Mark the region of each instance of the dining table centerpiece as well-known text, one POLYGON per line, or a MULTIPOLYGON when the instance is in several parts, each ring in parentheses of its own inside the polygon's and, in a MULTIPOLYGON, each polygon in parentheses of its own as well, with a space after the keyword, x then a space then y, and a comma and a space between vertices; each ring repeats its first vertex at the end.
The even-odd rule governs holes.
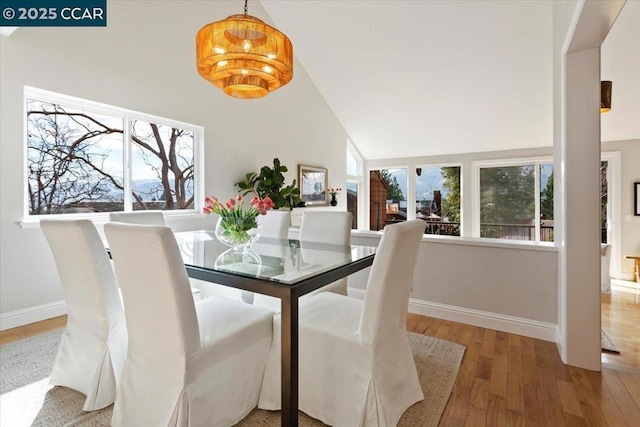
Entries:
POLYGON ((224 203, 220 201, 214 196, 206 198, 203 213, 208 214, 214 213, 219 215, 215 230, 215 234, 217 239, 224 244, 231 247, 235 251, 242 251, 259 239, 261 232, 261 228, 257 219, 259 215, 266 215, 267 211, 273 208, 274 204, 272 200, 268 197, 262 199, 258 197, 253 197, 250 202, 248 207, 243 206, 245 200, 242 195, 238 195, 234 198, 231 198, 224 203))

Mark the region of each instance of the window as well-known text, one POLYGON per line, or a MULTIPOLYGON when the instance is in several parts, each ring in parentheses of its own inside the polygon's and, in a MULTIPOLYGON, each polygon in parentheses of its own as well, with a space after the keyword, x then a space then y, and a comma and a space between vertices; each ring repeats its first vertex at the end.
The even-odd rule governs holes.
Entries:
POLYGON ((553 242, 553 163, 549 160, 518 160, 514 161, 490 162, 477 162, 478 192, 476 196, 478 201, 477 222, 479 236, 489 238, 553 242))
POLYGON ((407 220, 407 168, 398 168, 394 169, 370 170, 370 230, 382 230, 386 224, 391 224, 407 220))
POLYGON ((416 167, 416 179, 415 183, 416 199, 416 218, 424 220, 426 224, 425 234, 460 236, 461 202, 460 166, 443 167, 433 166, 416 167))
POLYGON ((539 241, 552 242, 554 241, 553 233, 554 225, 554 184, 553 163, 544 163, 539 165, 540 192, 539 196, 540 204, 540 226, 539 241))
POLYGON ((346 161, 347 159, 347 180, 346 185, 347 211, 352 213, 352 229, 358 229, 358 224, 362 222, 361 215, 364 210, 361 206, 363 202, 361 196, 360 198, 359 190, 364 184, 364 178, 362 174, 362 158, 357 151, 351 142, 352 141, 347 140, 346 161))
POLYGON ((196 151, 198 138, 204 133, 201 127, 150 116, 35 89, 26 89, 25 94, 26 109, 27 181, 27 215, 41 215, 142 210, 195 210, 196 190, 196 151))

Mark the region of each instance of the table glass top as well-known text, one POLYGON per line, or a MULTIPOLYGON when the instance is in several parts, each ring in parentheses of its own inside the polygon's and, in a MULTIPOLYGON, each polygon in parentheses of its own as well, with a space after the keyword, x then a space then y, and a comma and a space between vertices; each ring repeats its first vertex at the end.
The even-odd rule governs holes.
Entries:
POLYGON ((186 266, 197 267, 275 282, 287 284, 295 284, 303 280, 314 276, 374 255, 376 248, 365 246, 350 246, 323 244, 312 242, 301 242, 297 240, 281 240, 262 237, 247 250, 243 252, 236 252, 218 241, 213 231, 201 231, 175 232, 176 239, 186 266))

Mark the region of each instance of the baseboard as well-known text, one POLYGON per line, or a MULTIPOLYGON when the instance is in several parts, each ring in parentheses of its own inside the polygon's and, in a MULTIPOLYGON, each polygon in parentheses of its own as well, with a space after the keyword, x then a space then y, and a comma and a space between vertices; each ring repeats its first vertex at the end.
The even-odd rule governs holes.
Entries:
POLYGON ((32 323, 67 314, 66 303, 63 300, 36 306, 10 312, 0 315, 0 330, 5 330, 32 323))
POLYGON ((634 280, 612 279, 610 284, 614 285, 632 289, 636 290, 640 290, 640 283, 639 283, 634 280))
MULTIPOLYGON (((411 298, 409 302, 409 312, 437 318, 515 334, 552 342, 556 342, 557 325, 545 322, 467 308, 432 302, 411 298)), ((364 299, 364 290, 349 288, 348 293, 355 298, 364 299)))

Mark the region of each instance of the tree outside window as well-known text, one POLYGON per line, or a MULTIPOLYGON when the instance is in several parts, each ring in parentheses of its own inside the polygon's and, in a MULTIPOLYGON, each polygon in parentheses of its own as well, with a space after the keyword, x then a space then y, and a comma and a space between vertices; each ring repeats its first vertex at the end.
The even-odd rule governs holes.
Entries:
POLYGON ((424 220, 426 224, 425 234, 432 234, 460 236, 460 166, 454 166, 448 167, 426 166, 416 168, 416 218, 424 220))
POLYGON ((173 210, 178 209, 194 209, 194 131, 138 120, 129 120, 126 116, 105 114, 65 106, 59 103, 27 99, 27 172, 28 214, 33 215, 98 212, 149 209, 173 210), (124 154, 131 144, 131 156, 130 182, 126 181, 124 154), (132 130, 131 141, 124 141, 124 128, 130 124, 132 130), (125 192, 130 192, 132 201, 131 205, 125 207, 125 192))

